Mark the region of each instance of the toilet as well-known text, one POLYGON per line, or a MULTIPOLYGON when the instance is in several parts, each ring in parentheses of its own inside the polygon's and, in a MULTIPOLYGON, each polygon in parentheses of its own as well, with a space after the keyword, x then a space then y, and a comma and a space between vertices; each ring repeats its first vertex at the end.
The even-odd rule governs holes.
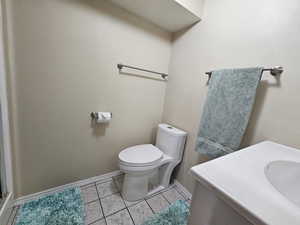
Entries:
POLYGON ((170 183, 170 179, 172 172, 177 165, 181 162, 183 154, 187 133, 181 130, 167 124, 159 124, 157 133, 155 146, 151 144, 136 145, 122 150, 119 154, 119 166, 121 171, 125 173, 122 189, 122 196, 128 201, 136 201, 161 190, 168 187, 170 183))

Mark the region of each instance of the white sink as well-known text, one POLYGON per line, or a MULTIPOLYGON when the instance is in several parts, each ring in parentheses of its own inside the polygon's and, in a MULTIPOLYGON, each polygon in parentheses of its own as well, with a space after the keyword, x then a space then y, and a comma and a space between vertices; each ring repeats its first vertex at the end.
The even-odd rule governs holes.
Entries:
MULTIPOLYGON (((274 143, 275 142, 266 141, 214 160, 194 166, 190 171, 197 181, 198 188, 201 185, 209 190, 212 195, 216 196, 253 224, 258 225, 300 225, 300 149, 297 149, 274 143)), ((236 222, 228 222, 225 220, 228 215, 228 208, 221 213, 216 208, 220 209, 220 204, 211 198, 211 210, 208 209, 209 204, 209 200, 200 201, 203 207, 203 213, 214 219, 221 219, 220 223, 213 221, 210 223, 194 223, 198 225, 206 224, 222 224, 240 225, 245 223, 236 222)), ((192 215, 193 213, 193 205, 196 206, 196 200, 193 195, 192 208, 192 215)), ((197 213, 193 215, 200 214, 200 211, 196 209, 197 213)), ((207 195, 199 195, 206 197, 207 195)))
POLYGON ((289 200, 294 203, 298 206, 300 207, 300 164, 299 162, 287 161, 274 161, 270 163, 265 167, 265 174, 270 183, 283 195, 289 200))

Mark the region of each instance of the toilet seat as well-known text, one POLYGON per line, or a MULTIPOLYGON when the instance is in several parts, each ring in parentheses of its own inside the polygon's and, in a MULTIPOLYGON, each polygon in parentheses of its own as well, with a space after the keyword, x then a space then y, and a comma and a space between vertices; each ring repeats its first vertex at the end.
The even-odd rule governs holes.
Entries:
POLYGON ((163 156, 163 155, 162 151, 158 149, 158 148, 151 144, 146 144, 142 145, 139 145, 127 148, 123 150, 119 153, 119 158, 120 164, 133 167, 142 167, 151 166, 156 164, 162 160, 163 156))

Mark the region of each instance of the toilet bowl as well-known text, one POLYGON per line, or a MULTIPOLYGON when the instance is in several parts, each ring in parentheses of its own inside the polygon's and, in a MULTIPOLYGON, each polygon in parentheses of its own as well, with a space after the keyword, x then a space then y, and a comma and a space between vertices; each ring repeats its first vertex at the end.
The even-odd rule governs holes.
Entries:
POLYGON ((119 169, 125 173, 122 189, 122 196, 128 201, 136 201, 163 189, 169 186, 171 174, 175 167, 181 162, 187 133, 167 124, 159 124, 158 129, 155 146, 151 144, 138 145, 127 148, 123 150, 119 153, 119 169), (155 186, 153 189, 153 180, 157 181, 155 186))

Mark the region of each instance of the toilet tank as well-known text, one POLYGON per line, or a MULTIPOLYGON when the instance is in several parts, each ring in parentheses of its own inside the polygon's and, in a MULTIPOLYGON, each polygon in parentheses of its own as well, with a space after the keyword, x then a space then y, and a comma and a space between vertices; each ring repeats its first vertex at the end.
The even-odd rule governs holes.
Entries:
POLYGON ((167 124, 159 124, 156 139, 156 147, 158 147, 165 154, 177 160, 181 160, 182 158, 184 148, 187 134, 186 132, 167 124))

